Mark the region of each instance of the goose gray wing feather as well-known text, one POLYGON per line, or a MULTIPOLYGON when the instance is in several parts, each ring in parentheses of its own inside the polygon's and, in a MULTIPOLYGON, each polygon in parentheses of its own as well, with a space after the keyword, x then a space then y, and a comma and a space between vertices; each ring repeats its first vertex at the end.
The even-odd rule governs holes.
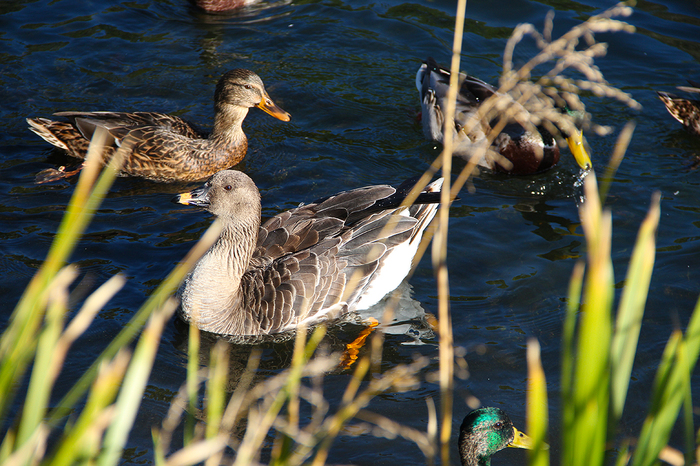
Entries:
POLYGON ((324 254, 319 254, 307 249, 282 256, 264 266, 250 267, 241 280, 242 307, 251 311, 243 329, 237 329, 232 333, 251 334, 267 334, 281 332, 295 327, 303 320, 316 316, 318 321, 336 317, 347 308, 340 302, 346 279, 341 272, 341 265, 335 256, 340 239, 335 237, 319 244, 319 249, 323 249, 324 254))
POLYGON ((398 189, 390 186, 371 186, 341 193, 275 216, 261 225, 257 245, 248 269, 241 282, 243 300, 242 307, 252 311, 245 328, 232 332, 245 334, 276 333, 295 327, 302 321, 316 322, 337 317, 348 309, 367 286, 388 251, 411 238, 418 220, 408 216, 392 216, 393 210, 383 209, 387 202, 399 205, 391 199, 398 189), (355 290, 347 294, 346 286, 352 277, 355 290), (391 218, 394 224, 388 232, 383 230, 391 218))

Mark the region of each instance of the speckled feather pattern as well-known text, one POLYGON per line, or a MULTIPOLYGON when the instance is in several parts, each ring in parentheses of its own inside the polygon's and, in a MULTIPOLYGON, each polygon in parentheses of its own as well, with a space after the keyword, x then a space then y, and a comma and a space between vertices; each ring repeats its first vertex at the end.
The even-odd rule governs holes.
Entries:
MULTIPOLYGON (((700 100, 682 98, 674 94, 663 92, 656 92, 666 107, 669 113, 678 121, 695 134, 700 135, 700 100)), ((700 88, 695 91, 700 93, 700 88)))
POLYGON ((48 142, 77 158, 84 159, 92 136, 98 127, 104 128, 109 136, 103 155, 103 162, 107 163, 119 147, 128 147, 129 151, 121 171, 122 175, 137 176, 156 181, 193 181, 205 179, 217 172, 235 165, 243 159, 247 151, 247 139, 242 129, 242 123, 250 107, 259 106, 276 118, 288 121, 290 116, 275 105, 268 96, 259 77, 251 71, 237 69, 224 74, 217 85, 215 96, 215 124, 211 134, 203 133, 188 122, 176 116, 152 112, 59 112, 55 115, 68 121, 33 118, 26 119, 31 130, 48 142))

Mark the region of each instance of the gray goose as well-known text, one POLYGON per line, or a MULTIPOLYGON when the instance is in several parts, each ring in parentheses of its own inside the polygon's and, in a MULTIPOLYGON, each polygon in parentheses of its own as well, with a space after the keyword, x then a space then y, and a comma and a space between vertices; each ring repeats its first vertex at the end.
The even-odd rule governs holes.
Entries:
POLYGON ((276 215, 261 225, 261 203, 259 191, 251 178, 239 171, 225 169, 211 177, 204 186, 175 197, 174 202, 205 208, 222 220, 222 233, 215 243, 196 264, 178 290, 181 318, 195 324, 202 330, 218 334, 255 336, 274 334, 293 330, 301 324, 311 325, 370 307, 398 286, 407 275, 423 233, 437 211, 442 179, 435 180, 419 196, 415 204, 407 208, 399 207, 414 184, 409 180, 397 188, 387 185, 370 186, 339 193, 276 215), (385 232, 381 231, 389 222, 396 222, 385 232))
MULTIPOLYGON (((541 172, 551 168, 559 162, 560 150, 553 136, 541 127, 538 132, 529 132, 517 123, 507 124, 503 132, 499 134, 491 147, 493 153, 479 159, 479 166, 493 170, 515 175, 527 175, 541 172)), ((491 122, 483 121, 475 126, 468 135, 462 129, 477 111, 481 103, 498 91, 493 86, 473 76, 460 73, 453 129, 454 155, 469 161, 486 138, 491 128, 491 122)), ((416 83, 422 108, 421 117, 423 131, 426 139, 442 143, 444 138, 444 109, 447 105, 447 98, 451 71, 439 65, 430 56, 421 66, 416 75, 416 83)), ((577 132, 567 137, 569 147, 579 166, 587 171, 591 166, 591 160, 584 147, 581 133, 577 132)))
MULTIPOLYGON (((251 107, 257 107, 279 120, 290 121, 290 115, 275 104, 269 96, 260 77, 254 72, 244 69, 234 69, 224 74, 217 83, 214 97, 215 105, 215 121, 211 135, 201 132, 188 122, 176 116, 151 112, 57 112, 54 116, 63 117, 68 121, 51 120, 44 118, 28 118, 29 129, 51 144, 66 151, 73 157, 85 159, 91 137, 98 127, 106 129, 111 137, 103 154, 104 164, 109 161, 117 148, 128 143, 132 144, 121 171, 121 175, 136 176, 160 182, 204 180, 220 170, 232 167, 243 159, 247 151, 247 139, 242 129, 242 123, 251 107)), ((37 177, 37 181, 43 182, 64 177, 50 172, 37 177)))

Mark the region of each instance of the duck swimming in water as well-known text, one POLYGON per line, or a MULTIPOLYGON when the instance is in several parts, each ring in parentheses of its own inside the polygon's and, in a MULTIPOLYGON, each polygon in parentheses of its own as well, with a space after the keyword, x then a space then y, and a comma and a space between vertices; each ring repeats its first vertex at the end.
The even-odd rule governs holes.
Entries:
POLYGON ((386 185, 370 186, 336 194, 276 215, 261 225, 261 202, 258 188, 248 176, 237 170, 226 170, 216 174, 202 187, 175 197, 175 202, 204 208, 219 218, 223 228, 219 238, 188 275, 178 291, 181 317, 206 331, 219 334, 252 336, 275 334, 339 317, 350 312, 368 309, 400 285, 409 272, 424 231, 437 211, 442 179, 429 184, 410 207, 400 207, 414 183, 409 181, 396 188, 386 185))
MULTIPOLYGON (((543 128, 539 128, 539 132, 530 132, 515 122, 507 125, 494 141, 491 148, 497 156, 486 156, 481 158, 478 165, 482 167, 515 175, 524 175, 542 172, 557 164, 560 157, 560 151, 555 138, 543 128)), ((475 77, 460 73, 453 129, 454 155, 469 161, 487 137, 493 122, 480 121, 467 135, 462 129, 477 111, 481 103, 497 92, 493 86, 475 77)), ((416 83, 422 108, 422 121, 423 131, 427 139, 442 143, 444 136, 444 125, 450 77, 450 71, 438 65, 433 58, 428 58, 419 69, 416 76, 416 83)), ((591 167, 591 160, 584 147, 581 133, 577 132, 566 138, 570 149, 580 167, 587 170, 591 167)))
MULTIPOLYGON (((121 169, 121 175, 136 176, 160 182, 203 180, 217 172, 237 164, 243 159, 247 151, 247 139, 242 129, 242 123, 251 107, 257 107, 274 117, 283 121, 290 121, 290 115, 275 104, 267 93, 260 77, 250 70, 235 69, 224 74, 218 82, 214 96, 215 106, 215 119, 213 131, 207 135, 179 117, 166 114, 150 112, 58 112, 54 116, 63 117, 68 121, 57 121, 44 118, 27 118, 30 129, 45 140, 76 158, 84 159, 92 136, 98 127, 104 128, 110 136, 103 154, 103 162, 107 164, 119 146, 129 147, 124 164, 121 169)), ((53 181, 49 175, 45 180, 38 181, 53 181)))
POLYGON ((461 424, 458 443, 461 462, 463 466, 490 466, 491 456, 495 453, 507 447, 533 449, 532 439, 515 428, 507 414, 501 409, 493 407, 486 407, 472 411, 466 416, 461 424))

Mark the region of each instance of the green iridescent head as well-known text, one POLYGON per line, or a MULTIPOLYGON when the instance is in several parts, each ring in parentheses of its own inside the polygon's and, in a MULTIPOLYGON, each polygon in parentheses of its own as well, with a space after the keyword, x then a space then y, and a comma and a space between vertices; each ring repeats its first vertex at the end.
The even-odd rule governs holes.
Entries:
POLYGON ((459 449, 461 460, 463 466, 490 466, 491 455, 507 447, 532 449, 532 441, 528 436, 517 430, 505 412, 498 408, 488 407, 474 410, 465 417, 460 428, 459 441, 459 449))

